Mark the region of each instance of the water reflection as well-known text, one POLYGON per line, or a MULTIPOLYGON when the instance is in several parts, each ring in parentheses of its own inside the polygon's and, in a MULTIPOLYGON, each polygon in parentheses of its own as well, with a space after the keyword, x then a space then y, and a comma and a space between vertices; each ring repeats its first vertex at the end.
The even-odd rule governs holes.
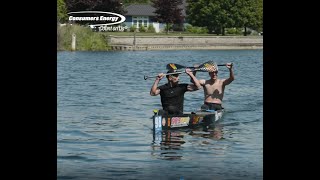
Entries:
POLYGON ((216 140, 224 139, 223 138, 223 133, 224 135, 223 129, 223 125, 220 123, 218 122, 213 125, 209 126, 205 126, 192 129, 191 132, 188 134, 194 137, 202 137, 211 139, 216 140))
POLYGON ((152 152, 151 154, 157 158, 159 159, 170 160, 181 160, 183 157, 183 152, 182 151, 184 147, 182 146, 187 142, 185 141, 186 137, 187 136, 191 136, 194 138, 206 138, 215 140, 219 140, 223 139, 223 125, 219 123, 215 123, 215 124, 208 127, 209 126, 200 126, 196 128, 190 129, 182 128, 184 129, 172 130, 165 130, 158 132, 153 132, 152 152))
POLYGON ((182 149, 182 144, 186 143, 183 139, 186 134, 187 136, 187 132, 180 131, 176 130, 175 131, 171 130, 162 130, 164 131, 157 132, 153 132, 153 147, 152 145, 153 151, 152 155, 157 155, 158 153, 158 158, 168 160, 179 160, 182 158, 182 154, 178 153, 180 152, 178 151, 182 149))

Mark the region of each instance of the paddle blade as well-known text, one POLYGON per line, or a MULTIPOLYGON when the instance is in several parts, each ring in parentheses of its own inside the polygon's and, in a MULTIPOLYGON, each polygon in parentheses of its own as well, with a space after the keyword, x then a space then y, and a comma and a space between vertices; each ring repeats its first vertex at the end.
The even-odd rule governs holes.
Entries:
POLYGON ((197 68, 194 70, 206 72, 211 72, 218 71, 218 67, 216 63, 212 61, 207 61, 209 62, 206 62, 202 64, 197 68))
POLYGON ((173 63, 170 63, 166 65, 166 68, 169 70, 175 70, 188 68, 185 66, 173 63))

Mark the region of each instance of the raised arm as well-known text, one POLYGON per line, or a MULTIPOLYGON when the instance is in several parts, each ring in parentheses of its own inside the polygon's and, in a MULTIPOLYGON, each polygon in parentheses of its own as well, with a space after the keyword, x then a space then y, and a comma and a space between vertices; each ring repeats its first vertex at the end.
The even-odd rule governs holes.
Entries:
POLYGON ((187 88, 189 92, 190 91, 194 91, 202 88, 202 87, 198 79, 196 78, 191 70, 192 69, 187 68, 186 70, 185 68, 185 71, 190 77, 192 81, 190 81, 194 83, 193 84, 189 84, 187 88))
POLYGON ((228 79, 224 79, 226 80, 222 83, 225 85, 229 85, 235 78, 234 77, 233 68, 232 70, 233 64, 231 63, 227 63, 226 66, 229 70, 230 74, 229 78, 228 79))
MULTIPOLYGON (((199 66, 199 64, 194 64, 193 66, 194 68, 198 68, 199 66)), ((194 76, 196 76, 196 72, 198 71, 194 71, 192 72, 194 76)), ((192 78, 190 78, 190 82, 194 83, 192 78)))
POLYGON ((159 90, 158 85, 160 81, 164 76, 163 72, 162 74, 161 72, 156 78, 156 79, 151 88, 150 93, 151 96, 155 96, 159 94, 160 94, 160 88, 159 90))

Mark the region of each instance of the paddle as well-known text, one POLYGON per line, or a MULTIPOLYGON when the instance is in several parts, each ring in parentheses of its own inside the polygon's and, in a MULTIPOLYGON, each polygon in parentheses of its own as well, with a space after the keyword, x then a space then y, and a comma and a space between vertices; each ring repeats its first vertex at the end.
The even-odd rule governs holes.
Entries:
MULTIPOLYGON (((194 67, 192 71, 198 71, 207 72, 214 71, 214 63, 213 61, 209 61, 204 63, 200 65, 199 66, 199 67, 195 68, 194 67)), ((179 74, 184 73, 184 71, 178 71, 176 72, 164 74, 166 77, 166 75, 179 74)), ((144 76, 144 80, 145 80, 152 77, 158 77, 156 76, 144 76)), ((176 70, 175 68, 174 70, 176 70)))
MULTIPOLYGON (((185 69, 187 68, 192 69, 196 68, 194 67, 188 67, 178 64, 174 63, 170 63, 166 65, 166 68, 169 70, 185 69)), ((227 64, 219 64, 216 66, 224 66, 227 64)), ((213 63, 212 61, 208 61, 208 62, 213 63)))
POLYGON ((188 68, 192 69, 195 67, 188 67, 181 65, 173 63, 170 63, 166 65, 166 69, 171 70, 184 69, 188 68))

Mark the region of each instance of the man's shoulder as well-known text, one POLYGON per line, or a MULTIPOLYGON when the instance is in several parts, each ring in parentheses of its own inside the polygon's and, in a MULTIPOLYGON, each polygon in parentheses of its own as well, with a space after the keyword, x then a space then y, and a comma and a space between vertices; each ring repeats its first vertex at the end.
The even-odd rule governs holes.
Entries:
POLYGON ((165 88, 169 86, 166 84, 164 84, 157 87, 160 89, 165 88))
POLYGON ((182 87, 190 85, 186 83, 180 83, 182 84, 178 84, 178 86, 182 87))

